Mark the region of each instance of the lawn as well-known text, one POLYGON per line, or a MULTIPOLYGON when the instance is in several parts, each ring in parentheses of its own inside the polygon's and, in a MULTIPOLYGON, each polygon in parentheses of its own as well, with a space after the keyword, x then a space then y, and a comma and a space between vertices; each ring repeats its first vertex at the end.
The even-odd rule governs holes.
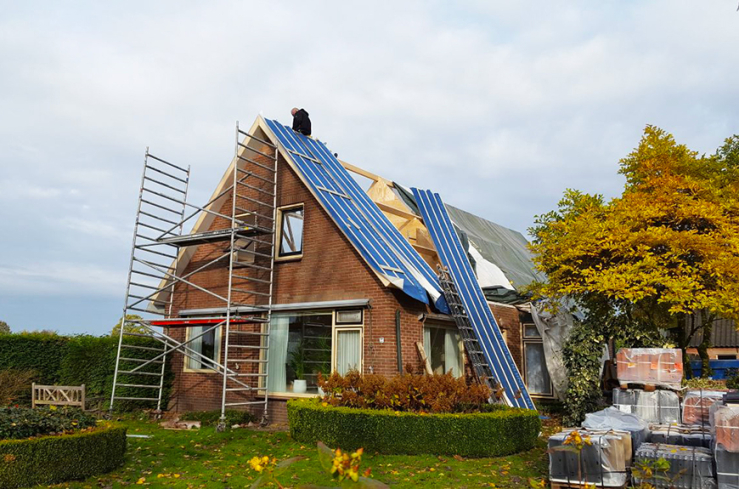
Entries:
MULTIPOLYGON (((316 447, 302 445, 292 440, 286 432, 272 432, 238 429, 220 433, 209 427, 188 431, 164 430, 151 421, 125 420, 129 435, 148 435, 150 438, 130 438, 125 465, 116 472, 82 481, 58 486, 82 489, 97 487, 146 486, 154 488, 208 488, 249 487, 258 475, 248 465, 249 458, 258 455, 268 455, 279 460, 299 456, 306 457, 293 465, 279 479, 283 486, 292 487, 308 484, 331 486, 331 478, 320 469, 316 447)), ((545 452, 545 438, 541 437, 535 449, 507 457, 472 459, 463 459, 459 457, 415 456, 394 456, 365 453, 361 469, 371 468, 373 478, 397 488, 410 487, 486 487, 513 488, 528 487, 528 478, 544 479, 547 473, 547 458, 545 452)), ((556 421, 545 422, 545 434, 556 428, 556 421)))

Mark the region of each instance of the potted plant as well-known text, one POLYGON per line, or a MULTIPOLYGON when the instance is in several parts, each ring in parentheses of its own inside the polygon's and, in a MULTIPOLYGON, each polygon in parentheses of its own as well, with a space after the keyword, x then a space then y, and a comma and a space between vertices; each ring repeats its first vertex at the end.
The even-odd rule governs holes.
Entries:
POLYGON ((290 365, 294 372, 296 377, 293 383, 293 392, 301 394, 307 392, 307 383, 305 379, 305 368, 306 356, 302 339, 297 347, 290 355, 290 365))

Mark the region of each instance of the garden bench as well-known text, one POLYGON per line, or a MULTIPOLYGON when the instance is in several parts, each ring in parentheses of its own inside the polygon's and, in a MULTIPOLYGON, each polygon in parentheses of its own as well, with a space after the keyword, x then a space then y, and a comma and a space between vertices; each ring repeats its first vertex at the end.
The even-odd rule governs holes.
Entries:
POLYGON ((73 406, 80 407, 83 411, 85 408, 85 385, 77 386, 71 386, 39 385, 32 383, 32 407, 34 408, 38 405, 73 406))

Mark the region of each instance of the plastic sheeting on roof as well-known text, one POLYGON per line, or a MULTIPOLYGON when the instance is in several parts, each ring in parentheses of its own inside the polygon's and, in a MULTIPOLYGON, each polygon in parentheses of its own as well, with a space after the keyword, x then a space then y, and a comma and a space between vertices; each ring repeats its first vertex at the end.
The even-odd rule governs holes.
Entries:
POLYGON ((352 178, 328 148, 321 142, 297 133, 276 121, 266 120, 268 128, 274 135, 284 155, 290 159, 325 209, 370 266, 390 283, 411 297, 424 303, 435 305, 438 310, 444 313, 448 311, 437 277, 428 265, 352 178))

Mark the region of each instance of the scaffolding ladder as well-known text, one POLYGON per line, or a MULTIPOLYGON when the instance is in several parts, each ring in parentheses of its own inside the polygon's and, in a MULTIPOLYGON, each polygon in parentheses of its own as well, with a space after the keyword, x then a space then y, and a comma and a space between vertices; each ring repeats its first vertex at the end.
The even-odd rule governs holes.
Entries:
POLYGON ((157 412, 162 412, 167 358, 174 352, 182 354, 189 369, 210 370, 221 374, 221 429, 224 422, 226 409, 263 405, 262 422, 267 423, 268 401, 268 358, 274 272, 278 147, 265 138, 242 131, 237 122, 235 152, 230 177, 222 189, 204 206, 196 206, 187 201, 190 170, 155 156, 146 150, 134 231, 132 250, 109 410, 122 401, 155 403, 157 412), (201 301, 208 300, 207 314, 191 317, 178 315, 184 303, 177 298, 184 294, 200 294, 201 301), (207 338, 214 344, 211 355, 203 354, 202 344, 207 338), (193 233, 183 234, 185 223, 197 223, 193 233), (220 280, 213 284, 213 271, 220 280))
POLYGON ((438 265, 440 284, 455 323, 459 331, 470 363, 477 381, 491 388, 492 396, 491 402, 500 398, 500 387, 480 346, 474 330, 461 300, 456 286, 450 276, 447 268, 442 265, 438 265))

